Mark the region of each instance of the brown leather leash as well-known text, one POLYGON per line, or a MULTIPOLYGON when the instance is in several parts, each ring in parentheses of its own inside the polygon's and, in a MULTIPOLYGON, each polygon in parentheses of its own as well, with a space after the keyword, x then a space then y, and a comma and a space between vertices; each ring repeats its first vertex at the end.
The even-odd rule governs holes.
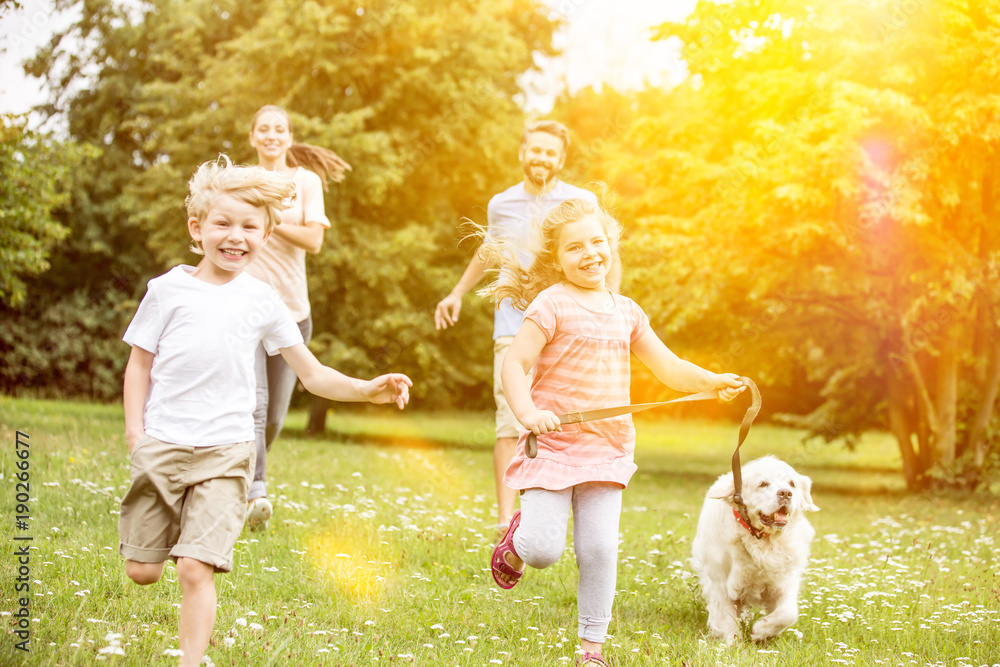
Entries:
POLYGON ((761 407, 761 395, 756 385, 750 378, 740 376, 739 380, 751 390, 751 403, 744 416, 740 427, 737 445, 732 458, 732 464, 734 487, 734 503, 744 526, 759 540, 766 534, 753 527, 741 494, 742 486, 741 465, 739 451, 749 432, 751 426, 761 407))
MULTIPOLYGON (((754 536, 760 539, 764 534, 753 529, 741 494, 742 486, 741 465, 739 451, 747 436, 754 420, 759 412, 761 404, 760 392, 753 380, 741 375, 739 381, 750 389, 751 403, 744 416, 740 427, 737 444, 732 459, 732 468, 735 493, 734 500, 739 516, 754 536)), ((719 390, 713 389, 667 401, 638 404, 563 414, 558 417, 561 424, 572 424, 614 417, 638 412, 673 403, 717 399, 719 390)), ((537 436, 530 432, 525 442, 525 455, 529 458, 535 458, 537 454, 537 436)))

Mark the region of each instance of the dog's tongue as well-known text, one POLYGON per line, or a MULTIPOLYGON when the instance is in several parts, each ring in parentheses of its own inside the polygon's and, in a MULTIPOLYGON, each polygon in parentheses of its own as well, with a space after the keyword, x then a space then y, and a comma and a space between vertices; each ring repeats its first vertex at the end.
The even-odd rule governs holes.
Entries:
POLYGON ((788 516, 785 510, 781 509, 776 511, 774 515, 774 519, 776 523, 787 523, 788 516))

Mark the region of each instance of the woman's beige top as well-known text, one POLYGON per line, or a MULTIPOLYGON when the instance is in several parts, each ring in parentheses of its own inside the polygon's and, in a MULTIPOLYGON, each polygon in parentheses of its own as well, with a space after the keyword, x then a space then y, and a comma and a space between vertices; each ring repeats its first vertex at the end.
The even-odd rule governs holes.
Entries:
MULTIPOLYGON (((297 323, 305 320, 310 314, 305 262, 306 251, 272 233, 258 258, 246 268, 246 272, 272 286, 280 295, 297 323)), ((308 223, 318 223, 330 228, 330 223, 325 213, 322 184, 318 175, 307 169, 298 167, 294 175, 296 194, 292 207, 283 211, 280 216, 282 225, 304 226, 308 223)))

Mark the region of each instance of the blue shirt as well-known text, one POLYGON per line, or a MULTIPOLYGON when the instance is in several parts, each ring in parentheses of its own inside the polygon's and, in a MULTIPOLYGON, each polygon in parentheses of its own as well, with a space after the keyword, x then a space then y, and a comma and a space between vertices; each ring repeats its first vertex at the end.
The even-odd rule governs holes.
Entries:
MULTIPOLYGON (((583 199, 597 206, 597 197, 593 192, 559 181, 550 191, 537 196, 529 194, 521 182, 494 196, 490 201, 487 209, 488 233, 495 238, 516 240, 516 247, 524 248, 519 258, 523 266, 530 266, 533 256, 525 247, 530 236, 532 225, 541 223, 550 210, 569 199, 583 199)), ((506 298, 495 310, 493 338, 516 335, 523 320, 523 311, 515 309, 506 298)))

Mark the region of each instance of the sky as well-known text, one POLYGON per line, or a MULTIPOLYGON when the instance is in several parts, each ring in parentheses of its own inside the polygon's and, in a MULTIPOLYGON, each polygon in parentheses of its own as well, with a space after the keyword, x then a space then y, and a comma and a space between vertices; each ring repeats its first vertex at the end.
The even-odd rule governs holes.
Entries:
POLYGON ((528 78, 525 85, 536 84, 539 90, 529 92, 529 103, 544 113, 565 86, 572 92, 588 86, 610 85, 620 89, 642 88, 646 82, 659 86, 676 84, 686 76, 686 70, 678 54, 680 45, 678 41, 650 42, 649 35, 651 29, 667 21, 682 21, 693 9, 697 0, 548 0, 556 14, 565 20, 566 26, 554 42, 564 52, 556 61, 543 63, 543 75, 528 78))
MULTIPOLYGON (((682 20, 694 7, 696 0, 547 0, 556 15, 564 19, 566 26, 555 42, 563 51, 563 56, 540 63, 544 72, 524 78, 526 105, 531 112, 544 113, 549 110, 557 95, 567 86, 572 92, 589 86, 611 85, 619 89, 638 88, 646 82, 656 85, 670 85, 683 79, 685 71, 677 55, 678 44, 671 42, 651 43, 648 38, 650 29, 668 20, 682 20)), ((52 0, 22 0, 21 10, 8 10, 0 19, 0 86, 0 113, 23 113, 46 99, 38 79, 25 77, 21 64, 56 31, 71 22, 71 16, 54 13, 52 0)))
POLYGON ((22 8, 18 10, 7 10, 0 18, 0 47, 3 51, 0 55, 0 112, 25 113, 34 105, 45 101, 45 96, 40 92, 40 80, 25 76, 21 64, 33 55, 39 46, 43 45, 55 31, 64 27, 71 19, 67 16, 60 16, 54 13, 51 0, 21 0, 22 8))

